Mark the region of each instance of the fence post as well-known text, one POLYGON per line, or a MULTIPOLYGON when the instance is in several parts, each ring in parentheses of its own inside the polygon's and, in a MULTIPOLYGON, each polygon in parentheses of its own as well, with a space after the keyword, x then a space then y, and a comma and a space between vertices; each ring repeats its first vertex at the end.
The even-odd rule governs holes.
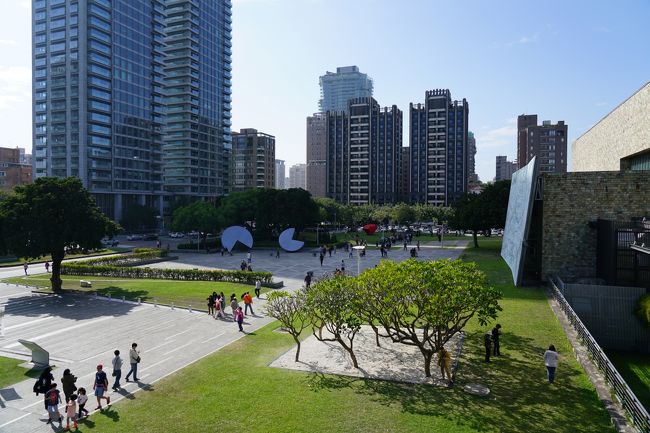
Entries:
POLYGON ((137 299, 137 304, 140 305, 141 305, 141 299, 139 296, 137 299))
POLYGON ((175 309, 174 302, 172 302, 171 305, 171 310, 174 310, 175 309))
POLYGON ((157 302, 157 298, 154 298, 154 307, 158 308, 156 307, 158 307, 157 302))
POLYGON ((125 296, 122 296, 122 303, 125 303, 125 296))
POLYGON ((190 304, 188 307, 189 313, 192 313, 192 307, 190 304))

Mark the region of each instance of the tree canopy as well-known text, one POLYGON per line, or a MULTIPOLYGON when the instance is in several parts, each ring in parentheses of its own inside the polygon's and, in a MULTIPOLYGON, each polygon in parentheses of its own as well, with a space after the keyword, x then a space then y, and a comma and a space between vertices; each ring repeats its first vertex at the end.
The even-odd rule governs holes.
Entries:
POLYGON ((101 239, 106 236, 113 236, 118 232, 119 226, 103 214, 97 206, 93 197, 83 186, 78 177, 60 178, 45 177, 37 179, 33 184, 16 187, 13 193, 0 202, 0 250, 4 253, 10 252, 20 257, 31 259, 51 254, 52 260, 52 272, 51 281, 53 290, 57 291, 61 290, 60 266, 67 249, 93 249, 102 247, 101 239))
POLYGON ((373 329, 381 328, 381 335, 389 337, 392 341, 417 347, 423 355, 426 378, 431 376, 430 366, 433 355, 437 352, 475 316, 482 325, 495 318, 501 309, 498 303, 501 293, 487 285, 485 275, 472 263, 456 260, 419 261, 411 259, 400 263, 384 260, 376 267, 365 271, 357 278, 356 285, 363 318, 374 321, 373 329))
POLYGON ((492 228, 503 228, 505 225, 510 189, 510 181, 506 180, 488 184, 483 191, 479 194, 466 193, 456 202, 452 206, 454 211, 449 223, 454 228, 473 231, 474 245, 478 247, 477 231, 482 230, 488 232, 492 228))
POLYGON ((204 201, 197 201, 186 206, 177 208, 173 213, 172 226, 174 230, 187 232, 197 230, 203 234, 204 240, 208 233, 217 233, 221 227, 221 216, 219 211, 212 203, 204 201))

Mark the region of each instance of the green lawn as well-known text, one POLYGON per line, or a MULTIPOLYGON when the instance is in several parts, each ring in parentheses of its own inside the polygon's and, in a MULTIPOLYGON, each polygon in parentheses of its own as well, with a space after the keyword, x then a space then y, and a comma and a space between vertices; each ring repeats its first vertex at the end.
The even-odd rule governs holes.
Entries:
POLYGON ((481 334, 486 330, 474 323, 470 326, 456 386, 448 389, 283 370, 268 367, 269 362, 293 347, 291 337, 273 331, 277 324, 269 325, 136 394, 134 398, 89 419, 79 431, 109 431, 168 432, 170 426, 181 432, 227 432, 238 431, 271 433, 290 432, 368 432, 501 432, 505 433, 534 432, 615 432, 589 381, 573 357, 570 346, 541 289, 515 289, 509 282, 509 271, 498 256, 497 241, 482 243, 482 249, 469 249, 464 258, 477 261, 504 295, 499 323, 503 325, 502 356, 489 365, 482 362, 481 334), (546 384, 542 353, 549 343, 555 344, 562 357, 555 385, 546 384), (477 398, 462 392, 462 385, 468 382, 481 382, 493 390, 488 398, 477 398))
MULTIPOLYGON (((207 306, 205 300, 209 294, 214 291, 218 293, 222 291, 228 297, 234 292, 238 297, 245 291, 253 291, 254 287, 249 285, 221 282, 191 281, 184 281, 153 279, 108 279, 101 277, 62 276, 63 288, 82 291, 97 292, 107 296, 110 292, 112 297, 120 298, 124 296, 130 300, 136 300, 139 296, 142 301, 152 302, 155 298, 160 304, 169 304, 173 302, 178 306, 192 305, 192 309, 206 310, 207 306), (79 280, 92 281, 93 288, 80 288, 79 280)), ((4 282, 15 284, 25 284, 43 288, 49 286, 49 276, 45 274, 40 274, 35 276, 7 278, 4 282)))
POLYGON ((650 410, 650 355, 639 354, 623 352, 607 352, 607 355, 628 384, 637 397, 649 412, 650 410))
MULTIPOLYGON (((86 254, 74 254, 66 255, 65 258, 66 260, 79 258, 90 257, 120 253, 131 251, 131 248, 114 247, 109 249, 103 249, 95 251, 90 252, 86 254)), ((44 263, 47 261, 51 261, 51 256, 40 257, 40 258, 31 260, 19 259, 8 259, 11 261, 0 261, 0 267, 10 267, 24 264, 27 261, 30 265, 35 265, 44 263)))
POLYGON ((18 366, 25 362, 23 361, 4 357, 0 357, 0 388, 4 388, 8 386, 22 381, 28 378, 37 378, 40 374, 40 370, 28 369, 18 366))

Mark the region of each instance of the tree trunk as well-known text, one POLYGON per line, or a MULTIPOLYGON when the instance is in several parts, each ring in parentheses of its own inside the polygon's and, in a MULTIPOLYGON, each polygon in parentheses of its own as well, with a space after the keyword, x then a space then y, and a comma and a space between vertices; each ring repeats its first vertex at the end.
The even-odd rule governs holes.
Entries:
POLYGON ((423 353, 425 361, 425 377, 429 378, 430 376, 431 378, 431 363, 433 355, 433 352, 426 352, 428 353, 423 353))
POLYGON ((343 340, 339 337, 336 338, 339 343, 349 354, 351 358, 354 368, 359 368, 357 360, 355 355, 353 351, 353 342, 350 343, 350 346, 347 346, 343 340))
POLYGON ((477 248, 479 247, 478 243, 477 232, 475 229, 473 232, 474 247, 477 248))
POLYGON ((52 252, 52 275, 50 279, 51 283, 52 290, 55 292, 61 292, 62 290, 61 269, 61 263, 63 259, 65 254, 63 250, 55 252, 52 252))
POLYGON ((376 326, 372 325, 371 326, 375 334, 376 346, 381 348, 379 338, 378 329, 376 326))
POLYGON ((295 357, 295 362, 297 362, 299 361, 299 357, 301 346, 300 340, 298 338, 294 336, 294 339, 297 345, 297 347, 295 357))

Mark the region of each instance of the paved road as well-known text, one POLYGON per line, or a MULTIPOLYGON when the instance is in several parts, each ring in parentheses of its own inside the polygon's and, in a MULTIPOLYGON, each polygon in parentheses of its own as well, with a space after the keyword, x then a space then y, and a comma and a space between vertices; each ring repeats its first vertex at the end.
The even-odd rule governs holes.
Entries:
MULTIPOLYGON (((126 360, 131 342, 137 342, 141 351, 142 362, 139 368, 141 382, 125 384, 122 393, 111 393, 112 401, 137 398, 137 390, 155 390, 155 383, 162 378, 242 337, 235 324, 229 320, 216 320, 203 313, 117 301, 112 301, 81 295, 34 295, 25 287, 0 283, 0 303, 6 303, 4 325, 5 335, 0 337, 0 355, 18 357, 26 351, 16 340, 23 339, 34 341, 50 352, 56 380, 59 384, 63 369, 68 368, 78 377, 77 385, 92 390, 92 381, 98 362, 110 367, 113 350, 119 349, 126 360)), ((254 250, 252 264, 254 269, 272 271, 276 280, 283 280, 289 290, 299 289, 306 271, 313 271, 316 277, 335 270, 344 259, 348 271, 356 273, 357 258, 350 259, 342 250, 327 258, 321 268, 318 258, 307 252, 288 254, 284 252, 278 260, 271 251, 254 250)), ((52 427, 45 425, 47 417, 43 407, 43 397, 34 395, 32 388, 34 380, 30 379, 0 390, 0 432, 23 433, 30 432, 52 432, 52 427)), ((169 267, 211 267, 237 269, 245 254, 239 253, 232 256, 197 254, 180 254, 179 260, 155 265, 169 267)), ((456 248, 439 248, 423 245, 420 251, 420 259, 455 258, 462 252, 463 244, 458 244, 456 248)), ((245 327, 249 333, 273 321, 261 314, 264 300, 256 300, 254 306, 258 316, 247 317, 245 327)), ((369 250, 366 257, 359 259, 360 270, 375 266, 380 260, 380 252, 369 250)), ((23 275, 22 267, 0 269, 0 278, 23 275)), ((409 257, 408 252, 395 249, 388 254, 390 259, 400 261, 409 257)), ((87 408, 95 408, 92 395, 87 408)), ((35 265, 29 273, 39 270, 35 265)))

